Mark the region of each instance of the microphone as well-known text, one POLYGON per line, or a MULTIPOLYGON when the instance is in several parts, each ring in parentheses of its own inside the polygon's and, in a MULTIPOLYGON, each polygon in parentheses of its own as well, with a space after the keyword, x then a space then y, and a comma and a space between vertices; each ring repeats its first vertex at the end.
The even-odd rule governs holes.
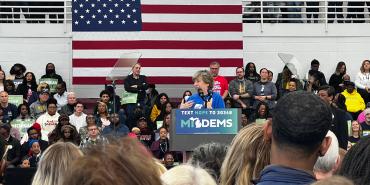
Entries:
POLYGON ((207 91, 210 97, 214 96, 213 95, 213 91, 211 89, 207 89, 209 90, 207 91))
POLYGON ((203 91, 201 90, 203 89, 198 89, 198 94, 203 98, 205 96, 203 91))

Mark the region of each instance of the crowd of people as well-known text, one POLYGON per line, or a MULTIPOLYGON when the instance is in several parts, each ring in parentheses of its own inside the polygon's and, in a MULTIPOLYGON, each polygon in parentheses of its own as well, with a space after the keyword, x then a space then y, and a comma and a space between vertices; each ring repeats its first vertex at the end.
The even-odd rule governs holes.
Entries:
POLYGON ((92 114, 85 114, 86 106, 79 99, 77 94, 68 90, 63 78, 57 74, 54 64, 48 62, 38 84, 34 74, 26 69, 23 64, 14 64, 8 75, 0 69, 0 153, 3 157, 0 172, 6 175, 8 168, 38 168, 32 184, 175 184, 182 181, 194 184, 288 184, 310 184, 317 180, 327 179, 335 174, 343 176, 360 185, 370 183, 367 177, 370 175, 368 167, 370 146, 370 60, 364 60, 354 81, 346 72, 346 65, 343 61, 337 64, 336 70, 327 82, 324 74, 319 71, 319 61, 314 59, 305 79, 298 79, 286 65, 273 83, 273 72, 262 67, 257 74, 257 66, 251 62, 244 67, 236 67, 234 80, 229 81, 219 74, 221 66, 217 61, 210 63, 209 70, 201 70, 194 73, 193 80, 196 93, 186 89, 179 103, 172 101, 166 93, 157 91, 154 84, 148 84, 145 75, 141 75, 141 64, 137 63, 132 68, 132 72, 124 82, 125 91, 135 96, 135 102, 121 104, 121 100, 112 86, 107 86, 99 93, 100 99, 92 109, 92 114), (170 129, 172 122, 171 112, 174 108, 191 109, 237 108, 241 110, 240 124, 244 127, 236 136, 230 146, 218 143, 209 143, 195 148, 189 161, 184 165, 183 151, 170 151, 170 129), (18 105, 13 104, 11 97, 19 97, 18 105))

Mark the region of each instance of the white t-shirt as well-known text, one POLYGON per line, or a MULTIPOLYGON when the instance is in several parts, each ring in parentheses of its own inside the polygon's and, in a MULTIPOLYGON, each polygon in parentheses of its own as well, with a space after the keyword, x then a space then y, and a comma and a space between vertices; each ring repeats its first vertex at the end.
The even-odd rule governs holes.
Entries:
POLYGON ((61 96, 57 93, 53 95, 54 99, 58 100, 57 101, 57 107, 58 111, 60 110, 62 106, 66 105, 68 103, 67 101, 67 97, 68 93, 66 92, 64 92, 61 96))
POLYGON ((53 131, 58 123, 59 113, 54 114, 56 115, 52 115, 54 116, 49 115, 47 112, 43 114, 35 121, 41 125, 41 129, 42 139, 44 140, 48 140, 48 134, 53 131))
POLYGON ((79 131, 81 127, 83 127, 87 125, 86 120, 87 115, 83 113, 79 116, 75 116, 77 115, 73 114, 69 116, 70 122, 70 123, 76 127, 77 131, 79 131))

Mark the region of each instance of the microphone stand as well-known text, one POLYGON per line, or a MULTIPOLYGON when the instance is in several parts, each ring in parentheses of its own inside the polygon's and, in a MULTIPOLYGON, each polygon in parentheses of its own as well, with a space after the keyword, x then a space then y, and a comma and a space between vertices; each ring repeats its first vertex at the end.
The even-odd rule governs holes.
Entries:
POLYGON ((116 87, 116 83, 114 79, 111 84, 112 84, 113 90, 113 112, 115 115, 116 111, 116 91, 115 93, 116 87))

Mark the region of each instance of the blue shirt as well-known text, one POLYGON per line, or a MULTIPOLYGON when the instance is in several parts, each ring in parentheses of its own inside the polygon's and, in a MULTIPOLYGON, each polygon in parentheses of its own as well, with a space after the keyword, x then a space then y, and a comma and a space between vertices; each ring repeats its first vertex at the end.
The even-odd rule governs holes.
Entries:
POLYGON ((315 177, 308 173, 304 171, 292 168, 276 165, 270 165, 266 167, 265 167, 263 171, 261 173, 261 177, 257 184, 258 185, 307 185, 312 183, 316 181, 315 177))
POLYGON ((115 127, 113 123, 112 122, 109 126, 104 128, 102 134, 103 136, 107 136, 109 135, 115 137, 121 137, 126 136, 129 132, 129 130, 127 126, 121 123, 117 126, 115 127))
POLYGON ((4 123, 8 123, 10 122, 17 117, 18 117, 18 110, 17 106, 13 105, 15 104, 8 103, 8 106, 5 108, 3 108, 3 112, 4 116, 3 121, 4 123))
POLYGON ((198 94, 199 93, 191 95, 187 101, 191 101, 194 102, 191 108, 192 109, 206 109, 205 102, 205 100, 210 101, 212 98, 212 107, 213 109, 218 108, 225 108, 225 105, 221 95, 218 93, 214 92, 213 94, 212 92, 212 96, 207 95, 204 97, 205 99, 206 100, 202 99, 202 97, 198 94))

